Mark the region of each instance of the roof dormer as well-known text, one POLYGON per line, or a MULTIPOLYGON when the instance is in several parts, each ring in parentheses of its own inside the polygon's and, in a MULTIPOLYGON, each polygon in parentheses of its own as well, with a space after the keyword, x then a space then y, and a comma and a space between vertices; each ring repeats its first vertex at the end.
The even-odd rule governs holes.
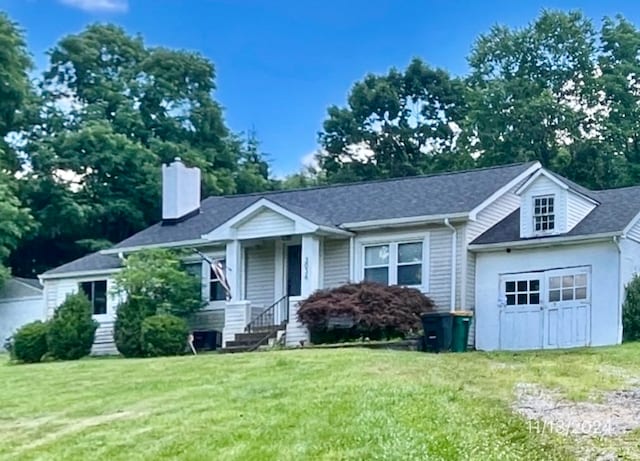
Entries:
POLYGON ((567 181, 544 169, 540 169, 529 178, 515 193, 520 196, 520 238, 542 237, 568 233, 572 229, 598 205, 598 202, 588 196, 586 189, 567 181))

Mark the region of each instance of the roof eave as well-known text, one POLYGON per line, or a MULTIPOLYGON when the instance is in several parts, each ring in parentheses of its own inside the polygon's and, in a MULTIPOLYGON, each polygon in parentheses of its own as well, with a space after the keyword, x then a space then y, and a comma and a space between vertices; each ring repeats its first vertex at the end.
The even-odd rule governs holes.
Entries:
POLYGON ((461 212, 459 213, 454 213, 434 215, 428 215, 400 218, 394 218, 344 223, 340 225, 341 228, 353 231, 358 231, 378 229, 382 227, 386 228, 397 227, 401 227, 409 225, 434 224, 442 223, 446 219, 460 221, 466 221, 469 217, 469 212, 461 212))
POLYGON ((165 242, 141 245, 136 245, 128 247, 117 247, 101 250, 100 253, 106 255, 117 255, 121 253, 128 253, 155 248, 184 248, 194 246, 215 244, 217 242, 200 238, 202 239, 197 239, 169 242, 165 242))
POLYGON ((566 236, 559 236, 531 239, 502 242, 479 244, 470 244, 467 248, 471 251, 478 252, 489 251, 508 248, 531 248, 552 246, 558 244, 574 244, 585 243, 593 241, 599 241, 622 235, 621 231, 609 232, 604 233, 566 236))
POLYGON ((45 272, 45 273, 38 275, 38 277, 41 281, 44 280, 60 279, 65 278, 75 278, 90 277, 104 275, 110 275, 118 272, 123 268, 112 268, 110 269, 100 269, 84 271, 73 271, 67 272, 53 273, 49 274, 45 272))

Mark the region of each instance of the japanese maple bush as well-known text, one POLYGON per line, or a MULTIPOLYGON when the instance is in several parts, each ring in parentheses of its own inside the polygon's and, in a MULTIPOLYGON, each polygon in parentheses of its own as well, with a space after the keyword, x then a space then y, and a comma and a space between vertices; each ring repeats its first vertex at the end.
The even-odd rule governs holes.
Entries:
POLYGON ((332 289, 317 291, 301 303, 298 312, 298 319, 310 329, 313 342, 332 342, 365 336, 371 339, 401 337, 420 328, 420 314, 432 311, 435 306, 432 300, 417 289, 397 286, 388 286, 371 282, 362 282, 343 285, 332 289))

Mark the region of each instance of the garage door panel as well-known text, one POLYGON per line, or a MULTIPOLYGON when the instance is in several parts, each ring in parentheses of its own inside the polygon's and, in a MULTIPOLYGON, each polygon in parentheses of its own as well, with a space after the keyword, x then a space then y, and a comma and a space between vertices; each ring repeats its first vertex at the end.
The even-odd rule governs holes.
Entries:
POLYGON ((549 310, 547 314, 547 345, 551 347, 558 347, 558 331, 559 319, 558 321, 559 314, 557 310, 549 310))
POLYGON ((574 268, 505 275, 500 278, 501 289, 499 331, 500 337, 499 348, 509 350, 580 347, 589 345, 591 327, 590 278, 591 270, 589 266, 574 268))

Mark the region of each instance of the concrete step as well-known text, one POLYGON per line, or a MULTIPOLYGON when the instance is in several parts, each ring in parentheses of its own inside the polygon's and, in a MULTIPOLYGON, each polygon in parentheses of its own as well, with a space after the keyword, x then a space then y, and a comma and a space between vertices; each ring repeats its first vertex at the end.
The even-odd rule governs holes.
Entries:
POLYGON ((249 352, 252 348, 252 346, 232 346, 230 347, 226 347, 221 349, 220 352, 223 353, 232 353, 249 352))

